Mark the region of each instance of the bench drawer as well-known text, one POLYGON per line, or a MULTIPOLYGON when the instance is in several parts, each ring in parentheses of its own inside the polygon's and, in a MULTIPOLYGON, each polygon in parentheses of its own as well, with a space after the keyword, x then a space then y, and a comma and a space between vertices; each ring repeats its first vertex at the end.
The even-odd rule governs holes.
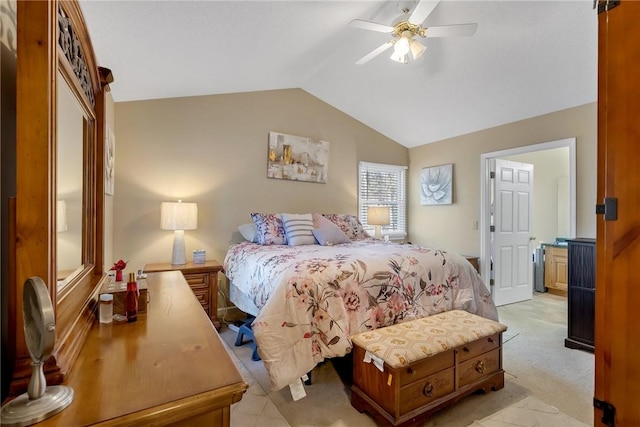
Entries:
POLYGON ((459 362, 463 362, 470 359, 475 357, 488 351, 497 348, 500 344, 501 334, 495 334, 477 340, 466 344, 460 348, 459 352, 458 357, 459 362))
POLYGON ((441 397, 453 392, 455 387, 455 372, 453 367, 432 375, 401 388, 399 400, 400 410, 400 414, 405 414, 410 411, 424 406, 441 397))
POLYGON ((459 365, 458 372, 458 377, 459 387, 460 387, 473 382, 484 376, 497 372, 500 368, 500 349, 498 348, 491 351, 464 362, 459 365))

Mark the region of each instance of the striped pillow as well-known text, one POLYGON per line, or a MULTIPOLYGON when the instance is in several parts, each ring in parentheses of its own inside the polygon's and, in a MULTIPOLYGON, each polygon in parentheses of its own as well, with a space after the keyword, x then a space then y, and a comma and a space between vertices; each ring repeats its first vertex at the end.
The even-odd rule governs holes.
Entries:
POLYGON ((313 224, 313 219, 311 214, 289 214, 283 213, 281 216, 288 244, 291 246, 316 244, 316 240, 312 232, 314 227, 313 224))

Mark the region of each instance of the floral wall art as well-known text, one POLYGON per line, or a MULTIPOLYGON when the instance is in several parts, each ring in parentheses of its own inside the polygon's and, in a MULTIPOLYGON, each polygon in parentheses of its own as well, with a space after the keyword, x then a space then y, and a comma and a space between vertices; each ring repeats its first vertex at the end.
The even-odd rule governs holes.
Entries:
POLYGON ((275 132, 269 132, 267 178, 293 180, 320 183, 326 183, 328 170, 329 142, 315 140, 310 138, 284 134, 275 132))
POLYGON ((422 205, 433 205, 452 204, 453 178, 453 164, 447 164, 438 166, 426 167, 421 170, 420 181, 420 196, 422 205))

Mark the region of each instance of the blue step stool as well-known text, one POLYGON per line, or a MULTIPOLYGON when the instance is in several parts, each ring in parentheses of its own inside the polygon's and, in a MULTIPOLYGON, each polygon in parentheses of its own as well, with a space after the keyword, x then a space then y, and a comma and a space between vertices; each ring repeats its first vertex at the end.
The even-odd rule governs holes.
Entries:
POLYGON ((240 346, 244 344, 243 337, 246 335, 252 342, 253 347, 253 351, 251 359, 254 361, 259 361, 261 359, 257 351, 257 345, 255 341, 254 336, 252 329, 252 323, 254 319, 252 316, 251 318, 247 319, 243 325, 239 327, 235 343, 235 346, 240 346))

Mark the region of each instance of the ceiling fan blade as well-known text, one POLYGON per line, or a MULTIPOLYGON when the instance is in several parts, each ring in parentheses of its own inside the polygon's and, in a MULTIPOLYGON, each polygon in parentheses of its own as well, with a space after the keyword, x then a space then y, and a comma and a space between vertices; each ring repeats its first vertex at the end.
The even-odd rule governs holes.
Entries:
POLYGON ((471 36, 476 33, 477 27, 477 23, 472 23, 468 24, 462 24, 441 26, 427 27, 425 33, 425 37, 429 38, 434 37, 440 37, 463 36, 471 36))
POLYGON ((386 33, 391 33, 394 29, 394 27, 358 19, 354 19, 356 20, 351 21, 349 25, 350 26, 355 28, 359 28, 363 29, 386 33))
POLYGON ((438 4, 440 1, 432 1, 422 0, 416 7, 410 16, 408 20, 411 23, 418 25, 422 23, 438 4))
POLYGON ((368 54, 366 55, 356 62, 356 65, 361 65, 369 61, 383 52, 395 44, 391 41, 388 42, 380 46, 368 54))

